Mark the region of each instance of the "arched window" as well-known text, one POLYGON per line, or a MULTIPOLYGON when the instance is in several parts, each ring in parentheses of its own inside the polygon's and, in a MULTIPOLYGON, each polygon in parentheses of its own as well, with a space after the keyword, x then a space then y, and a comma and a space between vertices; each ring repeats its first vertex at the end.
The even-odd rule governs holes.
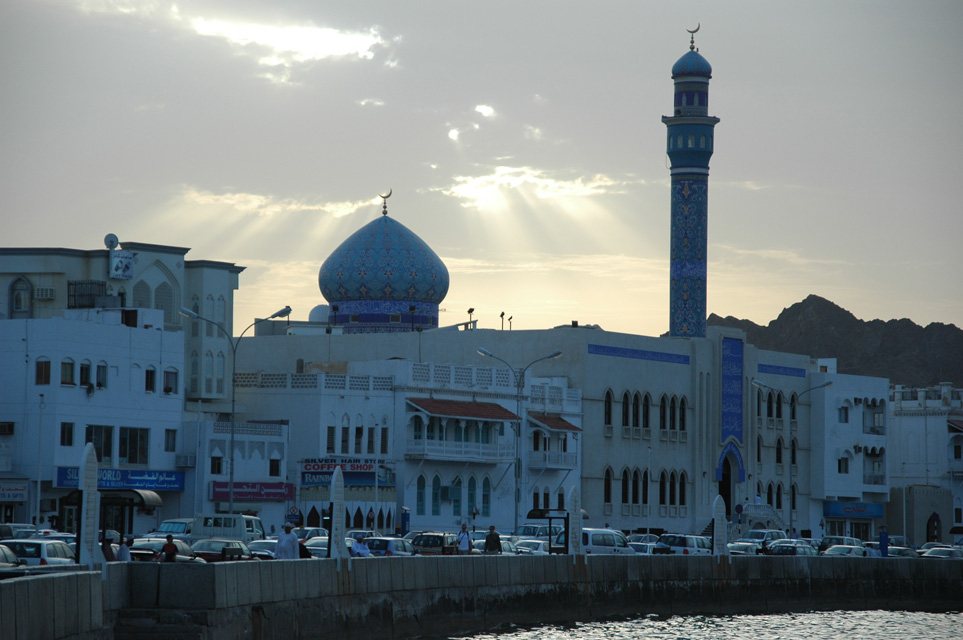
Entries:
POLYGON ((150 286, 145 282, 141 280, 136 283, 133 288, 133 307, 151 309, 151 293, 150 286))
POLYGON ((628 427, 630 418, 630 397, 627 391, 623 393, 622 400, 622 411, 621 422, 623 427, 628 427))
POLYGON ((604 412, 603 423, 606 427, 612 425, 613 396, 611 390, 606 390, 604 397, 604 412))
POLYGON ((649 474, 648 470, 644 470, 642 476, 642 504, 647 505, 649 504, 649 474))
POLYGON ((624 469, 622 473, 621 480, 621 504, 628 504, 630 499, 630 490, 629 473, 627 469, 624 469))
POLYGON ((222 352, 218 352, 215 363, 215 373, 217 394, 224 394, 225 368, 225 357, 222 352))
POLYGON ((681 472, 679 480, 679 506, 686 506, 686 494, 687 476, 685 472, 681 472))
POLYGON ((677 404, 677 399, 673 396, 670 402, 669 416, 670 430, 676 430, 677 404))
POLYGON ((490 479, 486 477, 483 481, 482 492, 482 517, 490 517, 491 508, 491 484, 490 479))
POLYGON ((695 146, 695 138, 694 134, 689 134, 688 137, 688 148, 694 148, 695 146))
POLYGON ((226 303, 223 296, 219 296, 216 302, 215 313, 216 321, 221 328, 226 330, 226 303))
POLYGON ((679 411, 679 431, 686 431, 686 419, 687 405, 686 398, 683 396, 680 400, 679 411))
POLYGON ((635 393, 633 396, 632 405, 632 428, 640 428, 640 406, 641 402, 639 393, 635 393))
POLYGON ((783 485, 779 484, 776 489, 776 502, 775 507, 781 510, 783 507, 783 491, 782 486, 783 485))
POLYGON ((32 317, 32 287, 30 282, 24 277, 19 277, 10 285, 10 301, 9 306, 11 319, 20 319, 32 317))
POLYGON ((767 504, 773 507, 774 503, 774 487, 772 483, 769 483, 767 490, 767 504))
POLYGON ((705 149, 706 147, 706 137, 704 134, 700 135, 700 148, 705 149))
POLYGON ((642 405, 642 429, 648 429, 651 427, 650 420, 650 414, 651 402, 650 397, 647 392, 643 398, 642 405))
POLYGON ((776 443, 775 460, 776 464, 782 464, 783 460, 782 450, 783 448, 783 442, 782 438, 778 438, 776 443))
POLYGON ((756 389, 756 415, 759 419, 762 417, 762 402, 763 394, 762 389, 756 389))
POLYGON ((467 499, 467 510, 466 515, 473 516, 476 511, 476 480, 473 476, 468 479, 467 490, 468 490, 467 499))
POLYGON ((190 358, 190 392, 195 395, 198 391, 199 385, 199 374, 200 364, 198 355, 196 351, 192 351, 190 358))
POLYGON ((781 419, 783 417, 782 413, 783 397, 781 392, 779 392, 776 397, 775 415, 777 419, 781 419))
POLYGON ((792 439, 790 445, 790 465, 797 465, 797 443, 796 439, 792 439))
POLYGON ((668 482, 667 475, 665 471, 660 473, 659 486, 659 503, 662 507, 667 504, 667 496, 668 482))
POLYGON ((771 391, 767 395, 767 418, 774 418, 774 395, 771 391))
POLYGON ((557 504, 556 508, 559 510, 563 510, 565 507, 565 502, 564 491, 560 488, 557 493, 557 504))
POLYGON ((632 479, 631 496, 631 501, 633 505, 638 505, 640 502, 640 494, 641 476, 639 471, 637 468, 633 473, 632 479))
POLYGON ((756 449, 756 462, 761 464, 762 460, 763 440, 761 436, 757 436, 756 449))
MULTIPOLYGON (((200 320, 194 318, 191 322, 191 336, 195 338, 199 336, 199 328, 200 320)), ((198 299, 196 295, 192 298, 192 310, 195 314, 200 315, 200 308, 198 299)))
POLYGON ((173 291, 171 285, 166 282, 163 282, 157 286, 154 292, 154 308, 163 311, 165 324, 169 325, 175 323, 175 315, 173 301, 173 291))
POLYGON ((203 370, 205 382, 205 393, 209 394, 213 393, 213 372, 214 364, 213 354, 209 351, 205 354, 203 370))
POLYGON ((461 516, 462 502, 462 481, 459 476, 452 480, 450 488, 450 496, 452 503, 452 516, 461 516))
POLYGON ((676 505, 677 495, 677 477, 674 471, 670 474, 669 485, 669 505, 676 505))
POLYGON ((660 430, 666 430, 667 426, 667 422, 668 404, 666 396, 662 395, 660 402, 660 412, 659 416, 660 422, 660 430))
MULTIPOLYGON (((205 312, 203 317, 207 319, 214 319, 214 299, 212 295, 208 295, 205 299, 205 312)), ((215 325, 211 322, 205 322, 206 330, 206 337, 213 337, 215 330, 215 325)))
POLYGON ((797 420, 797 402, 798 398, 794 392, 790 397, 790 420, 794 421, 797 420))
POLYGON ((550 496, 548 488, 546 487, 543 492, 543 497, 542 508, 546 510, 550 509, 550 496))
POLYGON ((420 475, 417 480, 416 497, 416 515, 425 515, 426 497, 426 481, 424 476, 420 475))
POLYGON ((603 502, 606 504, 612 504, 612 488, 613 476, 611 468, 607 468, 604 473, 603 486, 603 502))
POLYGON ((441 505, 441 481, 439 476, 435 475, 432 480, 431 497, 431 515, 436 516, 440 515, 441 505))
POLYGON ((532 509, 539 510, 540 500, 540 493, 539 488, 535 487, 532 494, 532 509))

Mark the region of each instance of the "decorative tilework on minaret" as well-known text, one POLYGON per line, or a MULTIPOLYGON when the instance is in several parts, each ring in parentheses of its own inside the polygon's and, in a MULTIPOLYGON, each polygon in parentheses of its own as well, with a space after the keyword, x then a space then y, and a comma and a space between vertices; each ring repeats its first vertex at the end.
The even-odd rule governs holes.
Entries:
POLYGON ((671 165, 670 329, 670 337, 704 337, 706 332, 707 222, 707 202, 709 161, 713 151, 713 134, 718 118, 708 116, 708 88, 712 68, 694 46, 694 35, 690 41, 690 51, 677 61, 671 70, 675 88, 674 115, 661 118, 667 127, 667 151, 671 165))

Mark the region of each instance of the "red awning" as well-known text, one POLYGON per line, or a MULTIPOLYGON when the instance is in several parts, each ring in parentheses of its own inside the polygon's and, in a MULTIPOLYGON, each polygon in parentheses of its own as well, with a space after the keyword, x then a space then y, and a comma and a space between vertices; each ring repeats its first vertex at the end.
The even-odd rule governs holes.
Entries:
POLYGON ((527 415, 530 421, 543 428, 554 431, 560 431, 581 432, 581 429, 566 420, 559 415, 555 414, 537 413, 531 412, 527 415))
POLYGON ((427 398, 407 398, 408 403, 420 410, 430 415, 435 416, 484 420, 503 421, 518 420, 518 416, 514 413, 497 404, 493 403, 466 401, 442 400, 427 398))
POLYGON ((959 431, 963 431, 963 420, 948 419, 947 422, 949 427, 954 428, 959 431))

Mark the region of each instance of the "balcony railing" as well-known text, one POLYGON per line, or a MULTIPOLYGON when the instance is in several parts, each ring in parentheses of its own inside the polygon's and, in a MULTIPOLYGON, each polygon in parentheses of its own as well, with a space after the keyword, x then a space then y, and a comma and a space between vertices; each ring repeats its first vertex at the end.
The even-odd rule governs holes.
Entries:
POLYGON ((528 466, 533 469, 574 469, 577 464, 577 454, 570 452, 540 451, 533 451, 528 453, 528 466))
POLYGON ((423 439, 417 440, 411 439, 406 441, 406 459, 420 459, 475 462, 495 464, 501 462, 514 460, 514 444, 490 444, 470 442, 444 441, 423 439))
POLYGON ((885 485, 886 483, 885 474, 864 474, 864 484, 875 485, 885 485))

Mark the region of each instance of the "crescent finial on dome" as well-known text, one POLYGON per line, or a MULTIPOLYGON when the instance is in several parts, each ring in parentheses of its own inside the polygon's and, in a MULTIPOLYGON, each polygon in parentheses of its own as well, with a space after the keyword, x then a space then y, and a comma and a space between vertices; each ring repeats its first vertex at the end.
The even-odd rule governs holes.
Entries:
POLYGON ((379 197, 383 199, 383 208, 382 215, 387 217, 387 209, 386 202, 388 198, 392 195, 392 190, 393 189, 389 188, 389 192, 385 195, 380 193, 379 197))
POLYGON ((686 31, 690 33, 690 50, 695 50, 694 39, 694 34, 699 31, 701 25, 701 21, 694 30, 690 30, 686 29, 686 31))

